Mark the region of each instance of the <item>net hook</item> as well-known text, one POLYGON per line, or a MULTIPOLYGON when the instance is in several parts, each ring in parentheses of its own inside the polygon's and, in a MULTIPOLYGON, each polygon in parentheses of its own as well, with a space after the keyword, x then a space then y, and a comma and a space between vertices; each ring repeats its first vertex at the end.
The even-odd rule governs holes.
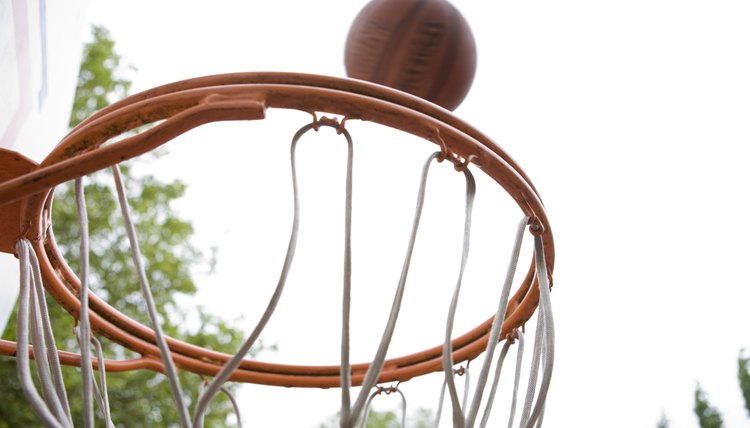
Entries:
POLYGON ((312 125, 313 130, 317 132, 318 130, 319 132, 319 120, 315 111, 311 111, 310 114, 311 114, 313 118, 312 125))
POLYGON ((440 152, 437 158, 437 162, 443 162, 444 160, 452 158, 452 156, 447 147, 446 143, 442 138, 438 129, 436 129, 433 135, 428 139, 431 141, 439 145, 440 147, 440 152))
POLYGON ((439 130, 435 130, 434 134, 428 139, 440 146, 440 152, 437 158, 437 162, 443 162, 444 160, 448 160, 453 164, 456 171, 461 172, 465 171, 470 162, 478 160, 478 155, 470 154, 464 159, 453 153, 447 148, 447 145, 440 135, 439 130))
POLYGON ((454 374, 454 375, 463 376, 466 372, 468 367, 466 367, 462 365, 463 366, 459 366, 459 368, 453 370, 454 374))
POLYGON ((464 172, 468 167, 470 163, 478 158, 475 154, 471 154, 468 156, 462 161, 455 157, 451 160, 453 161, 455 170, 459 172, 464 172))
POLYGON ((393 385, 387 386, 383 386, 377 385, 376 388, 375 394, 378 395, 384 394, 389 395, 398 392, 398 386, 400 383, 394 386, 393 385))
POLYGON ((534 217, 529 220, 529 227, 531 234, 535 236, 539 236, 543 234, 545 232, 545 228, 541 221, 540 221, 538 217, 534 217))
POLYGON ((312 128, 317 132, 321 126, 328 126, 332 127, 336 129, 336 133, 339 135, 346 131, 345 124, 348 118, 344 117, 339 123, 339 119, 334 117, 323 116, 319 118, 315 112, 310 112, 313 117, 312 128))

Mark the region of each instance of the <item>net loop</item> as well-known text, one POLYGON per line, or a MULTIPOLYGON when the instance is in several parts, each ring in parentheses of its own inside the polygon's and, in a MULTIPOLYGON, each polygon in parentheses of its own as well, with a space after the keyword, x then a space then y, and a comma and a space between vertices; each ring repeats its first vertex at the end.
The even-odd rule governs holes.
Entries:
POLYGON ((364 414, 360 421, 359 428, 365 428, 368 420, 372 401, 374 400, 374 398, 383 394, 387 395, 399 393, 402 402, 401 423, 401 427, 406 428, 406 420, 407 402, 404 393, 398 388, 401 382, 400 382, 393 386, 384 387, 376 384, 375 390, 369 396, 364 409, 364 414))
MULTIPOLYGON (((443 358, 442 362, 447 386, 453 412, 453 423, 455 427, 464 427, 464 414, 462 409, 466 408, 468 385, 468 375, 463 401, 459 402, 457 389, 453 377, 453 348, 452 339, 454 322, 465 271, 469 256, 473 207, 476 191, 476 184, 473 175, 469 170, 464 168, 462 172, 465 179, 465 194, 463 239, 461 257, 458 275, 449 307, 445 329, 445 340, 442 348, 443 352, 443 358)), ((455 164, 455 155, 449 158, 455 164)))
POLYGON ((81 304, 78 320, 80 324, 77 335, 81 352, 82 361, 87 363, 81 365, 81 375, 83 395, 84 427, 88 428, 93 427, 94 422, 93 401, 93 392, 94 376, 91 364, 91 351, 89 341, 91 337, 91 332, 89 316, 89 301, 88 297, 89 285, 89 241, 88 220, 83 179, 78 177, 75 181, 75 192, 76 208, 78 212, 81 236, 80 243, 80 279, 81 283, 79 299, 81 304))
MULTIPOLYGON (((203 417, 211 400, 242 362, 245 356, 249 352, 272 316, 282 295, 294 258, 299 230, 300 208, 296 164, 296 149, 299 141, 304 134, 320 125, 336 127, 334 125, 316 120, 312 123, 304 126, 295 133, 290 144, 290 159, 292 179, 294 209, 292 228, 285 258, 274 293, 270 299, 263 314, 253 330, 246 340, 229 362, 228 361, 205 389, 205 393, 201 395, 196 406, 193 418, 193 426, 199 428, 203 426, 203 417)), ((347 246, 347 253, 349 252, 349 234, 351 219, 352 140, 348 132, 344 130, 348 148, 347 169, 347 218, 346 222, 347 246)), ((349 273, 345 274, 345 287, 350 287, 350 269, 348 265, 345 269, 349 273)), ((350 266, 350 256, 346 255, 346 262, 350 266)), ((344 376, 342 370, 342 385, 344 376)))

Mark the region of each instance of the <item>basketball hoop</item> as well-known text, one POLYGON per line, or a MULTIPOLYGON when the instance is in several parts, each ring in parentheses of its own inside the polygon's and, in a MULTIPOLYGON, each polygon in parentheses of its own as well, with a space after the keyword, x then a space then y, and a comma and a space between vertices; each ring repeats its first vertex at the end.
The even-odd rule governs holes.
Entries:
MULTIPOLYGON (((370 363, 349 364, 347 356, 340 365, 294 365, 244 359, 247 348, 235 357, 168 337, 160 344, 158 328, 141 325, 89 291, 88 314, 92 332, 106 337, 141 355, 137 360, 120 361, 93 359, 93 367, 112 371, 147 370, 170 372, 169 361, 179 369, 217 378, 217 388, 227 380, 277 386, 311 388, 341 387, 345 390, 342 408, 342 426, 353 426, 360 419, 364 403, 375 383, 403 382, 433 372, 450 371, 453 365, 474 360, 501 340, 513 340, 539 307, 541 351, 553 355, 553 330, 548 296, 555 259, 553 236, 543 204, 531 181, 516 163, 489 138, 444 109, 416 97, 378 85, 347 79, 288 73, 238 73, 199 78, 173 83, 137 94, 103 109, 73 129, 39 166, 10 153, 0 153, 1 170, 10 172, 0 182, 0 250, 15 254, 18 242, 28 242, 37 259, 46 291, 76 319, 82 311, 80 280, 66 263, 56 243, 51 226, 52 188, 143 154, 196 127, 216 121, 263 120, 267 109, 291 109, 310 113, 314 120, 294 137, 321 126, 333 127, 351 143, 345 124, 355 120, 372 122, 412 134, 436 145, 437 153, 425 164, 425 172, 432 161, 451 161, 457 170, 468 174, 467 168, 479 169, 503 188, 525 216, 520 229, 521 236, 527 227, 535 239, 535 256, 523 281, 488 320, 455 338, 449 330, 446 343, 406 355, 385 358, 387 347, 370 363), (348 387, 362 385, 367 389, 349 409, 348 387), (129 131, 148 124, 154 125, 142 132, 112 142, 129 131), (336 115, 344 119, 330 119, 322 115, 336 115)), ((542 410, 552 366, 543 361, 545 375, 534 409, 523 423, 534 424, 542 410)), ((5 340, 0 343, 0 354, 17 356, 26 352, 5 340)), ((80 355, 59 352, 61 364, 81 365, 80 355)), ((454 425, 469 411, 454 402, 454 425)), ((452 376, 445 375, 449 393, 455 395, 452 376)), ((257 337, 263 326, 261 322, 253 334, 257 337)), ((293 255, 294 231, 289 246, 293 255)), ((269 303, 268 318, 274 311, 269 303)))

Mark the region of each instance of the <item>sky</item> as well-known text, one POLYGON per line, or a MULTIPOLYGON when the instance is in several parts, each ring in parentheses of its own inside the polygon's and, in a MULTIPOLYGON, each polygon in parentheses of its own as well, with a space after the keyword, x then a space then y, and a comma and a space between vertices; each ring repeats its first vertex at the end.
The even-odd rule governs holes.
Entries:
MULTIPOLYGON (((455 114, 491 137, 524 168, 543 197, 555 235, 557 257, 552 296, 557 333, 555 373, 545 415, 545 426, 616 427, 655 426, 663 411, 675 427, 697 426, 692 411, 694 385, 699 382, 731 428, 748 424, 736 378, 738 352, 750 345, 750 285, 745 271, 748 263, 750 156, 750 4, 743 1, 582 1, 487 2, 454 0, 472 29, 478 50, 478 66, 472 89, 455 114)), ((366 1, 148 1, 114 2, 90 0, 87 21, 109 27, 119 53, 134 66, 132 92, 191 77, 237 71, 286 71, 344 76, 343 48, 349 25, 366 1)), ((260 159, 283 157, 291 134, 310 120, 306 115, 269 115, 273 132, 233 124, 192 133, 155 168, 166 177, 179 177, 189 183, 195 199, 178 207, 195 222, 200 244, 218 249, 217 274, 206 276, 197 300, 229 318, 244 314, 248 326, 265 293, 239 283, 247 270, 257 279, 273 279, 278 253, 275 247, 245 248, 263 236, 285 245, 288 210, 271 186, 285 182, 286 166, 268 170, 260 159), (218 188, 237 185, 235 200, 218 197, 218 188), (229 182, 222 170, 247 174, 229 182), (244 139, 265 142, 252 148, 244 139), (217 210, 227 218, 215 221, 217 210)), ((376 239, 381 227, 406 236, 400 219, 410 220, 420 165, 432 149, 428 143, 404 142, 363 125, 361 143, 355 177, 377 177, 359 181, 361 212, 375 212, 376 228, 362 226, 360 237, 376 239), (380 190, 404 188, 383 200, 376 197, 380 190), (403 170, 408 178, 392 177, 391 170, 403 170), (395 149, 400 156, 378 160, 395 149)), ((279 351, 261 354, 266 360, 316 360, 324 350, 336 356, 335 342, 325 342, 326 332, 336 337, 335 312, 323 313, 309 302, 329 302, 328 290, 314 288, 296 297, 302 305, 279 309, 289 321, 270 326, 266 339, 279 345, 279 351), (290 325, 303 334, 285 341, 290 325)), ((249 386, 240 392, 244 419, 261 425, 284 418, 290 426, 311 426, 336 412, 337 390, 296 391, 249 386)), ((479 201, 476 212, 503 211, 502 217, 478 218, 476 243, 477 265, 489 265, 495 273, 472 271, 475 278, 505 272, 486 253, 497 247, 502 261, 520 213, 509 208, 479 201)), ((461 180, 435 166, 434 211, 448 211, 447 249, 425 254, 424 258, 458 267, 453 236, 461 231, 461 180)), ((422 340, 425 328, 440 338, 447 300, 439 300, 442 290, 418 289, 403 311, 405 349, 422 340), (421 311, 435 311, 435 320, 421 315, 421 311)), ((327 227, 336 228, 339 199, 324 199, 311 190, 303 200, 312 209, 304 241, 328 245, 327 227)), ((363 300, 389 302, 390 296, 372 275, 389 276, 401 263, 373 246, 358 259, 376 263, 378 269, 361 273, 363 300)), ((340 185, 341 169, 326 174, 309 165, 342 158, 334 136, 317 148, 307 150, 306 189, 340 185)), ((484 296, 466 297, 465 323, 486 319, 484 296)), ((409 406, 432 406, 440 385, 433 381, 412 397, 409 406)), ((425 236, 442 236, 443 223, 426 227, 425 236)), ((324 251, 340 251, 314 245, 297 256, 324 251)), ((300 263, 300 278, 319 268, 300 263)), ((370 346, 378 340, 369 330, 361 336, 370 346)), ((435 281, 425 272, 423 282, 435 281)))

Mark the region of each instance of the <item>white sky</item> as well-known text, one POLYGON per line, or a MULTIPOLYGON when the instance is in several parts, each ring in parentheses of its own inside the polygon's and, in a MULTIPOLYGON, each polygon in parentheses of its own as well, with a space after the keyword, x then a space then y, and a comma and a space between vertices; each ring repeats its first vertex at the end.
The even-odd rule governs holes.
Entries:
MULTIPOLYGON (((692 412, 694 383, 699 380, 731 427, 747 425, 736 379, 736 358, 740 348, 750 346, 747 275, 750 207, 748 193, 750 148, 750 4, 744 1, 550 1, 490 2, 454 1, 470 23, 478 46, 478 68, 472 91, 456 114, 494 139, 520 163, 534 181, 546 203, 556 237, 558 255, 553 300, 558 335, 555 374, 545 417, 546 426, 654 427, 663 409, 676 427, 696 425, 692 412)), ((118 51, 139 69, 131 75, 134 92, 184 78, 234 71, 293 71, 343 76, 343 46, 349 25, 365 1, 149 1, 111 2, 91 0, 88 19, 111 29, 118 51)), ((252 424, 280 413, 294 426, 316 423, 337 410, 335 392, 311 391, 333 399, 332 405, 298 397, 286 389, 267 392, 249 388, 242 394, 245 419, 252 424)), ((237 169, 247 168, 255 153, 240 143, 219 152, 228 158, 215 169, 199 167, 184 180, 195 183, 199 172, 213 177, 239 159, 237 169)), ((186 206, 205 242, 216 245, 222 232, 211 231, 199 208, 186 206)), ((219 248, 219 275, 261 254, 232 261, 230 251, 219 248)), ((287 121, 279 141, 285 142, 308 118, 287 121)), ((270 228, 263 220, 250 220, 241 227, 270 228)), ((415 304, 402 312, 407 320, 423 309, 415 304)), ((399 202, 409 217, 413 202, 410 196, 399 202)), ((208 305, 221 289, 200 294, 208 305)), ((512 231, 515 213, 499 224, 512 231)), ((264 201, 247 209, 254 213, 270 206, 264 201)), ((284 358, 285 341, 279 354, 265 354, 266 359, 284 358)), ((256 296, 245 289, 240 305, 256 296)), ((413 196, 417 180, 404 183, 413 196)), ((237 304, 232 297, 225 308, 229 314, 237 304)), ((430 404, 431 397, 417 397, 413 402, 430 404)), ((439 322, 429 326, 439 335, 443 328, 439 322)), ((511 245, 507 239, 498 244, 504 252, 511 245)), ((421 160, 402 168, 418 170, 421 160)), ((284 237, 288 220, 278 227, 284 237)))

